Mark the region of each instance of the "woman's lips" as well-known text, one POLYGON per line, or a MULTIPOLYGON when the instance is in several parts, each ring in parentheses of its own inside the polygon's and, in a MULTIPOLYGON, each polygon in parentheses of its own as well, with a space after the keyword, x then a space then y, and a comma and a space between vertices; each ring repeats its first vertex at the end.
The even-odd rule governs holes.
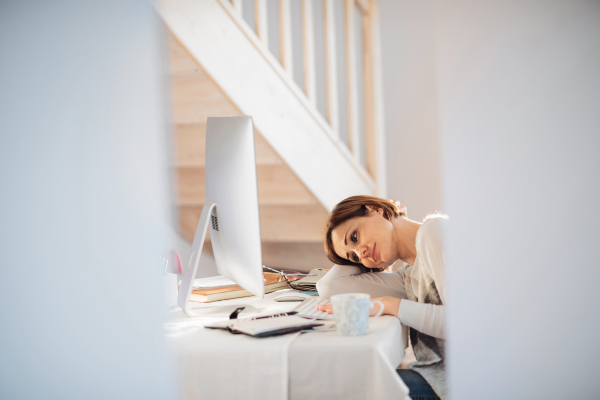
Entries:
POLYGON ((376 246, 376 244, 374 244, 372 254, 373 257, 372 258, 376 261, 377 261, 376 246))

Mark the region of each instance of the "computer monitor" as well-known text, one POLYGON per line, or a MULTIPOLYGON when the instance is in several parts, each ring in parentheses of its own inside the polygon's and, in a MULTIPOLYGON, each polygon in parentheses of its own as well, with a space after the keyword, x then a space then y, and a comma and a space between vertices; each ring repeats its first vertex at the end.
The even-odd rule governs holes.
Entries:
POLYGON ((190 316, 195 316, 190 308, 189 299, 199 265, 207 228, 210 229, 210 236, 217 269, 219 273, 260 298, 264 296, 264 280, 262 262, 257 183, 253 125, 251 117, 243 117, 212 117, 207 119, 206 136, 205 161, 206 203, 203 208, 194 239, 188 263, 183 265, 182 278, 178 296, 178 305, 190 316))

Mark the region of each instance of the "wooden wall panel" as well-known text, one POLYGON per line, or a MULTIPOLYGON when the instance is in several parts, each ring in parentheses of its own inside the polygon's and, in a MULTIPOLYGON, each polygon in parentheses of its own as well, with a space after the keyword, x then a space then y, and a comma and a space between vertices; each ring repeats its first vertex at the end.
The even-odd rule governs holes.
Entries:
MULTIPOLYGON (((325 254, 322 243, 318 242, 268 242, 262 241, 262 256, 263 264, 272 268, 294 270, 302 272, 308 272, 313 269, 320 268, 324 270, 328 270, 333 266, 332 262, 328 260, 325 254)), ((203 247, 203 252, 213 255, 213 250, 210 241, 206 241, 203 247)))
MULTIPOLYGON (((317 200, 311 194, 287 166, 259 166, 257 168, 258 189, 259 203, 262 205, 309 205, 318 204, 317 200)), ((205 172, 204 168, 192 167, 181 167, 177 169, 178 185, 178 197, 180 205, 195 205, 204 204, 206 200, 205 181, 205 172)))
POLYGON ((199 64, 194 60, 180 43, 170 34, 168 38, 169 42, 169 61, 170 71, 173 76, 178 75, 195 75, 206 76, 205 72, 199 64))
MULTIPOLYGON (((180 231, 185 238, 192 241, 203 206, 206 200, 204 170, 206 130, 206 118, 210 116, 231 116, 240 115, 239 110, 232 101, 191 57, 175 39, 171 36, 171 69, 177 177, 177 199, 179 206, 180 231)), ((300 257, 301 248, 320 248, 322 229, 327 213, 325 209, 258 131, 255 131, 255 144, 262 238, 263 242, 269 244, 265 249, 265 259, 280 262, 283 258, 283 250, 276 250, 280 244, 300 257)), ((319 260, 322 266, 324 256, 320 250, 314 254, 306 254, 303 259, 309 264, 314 263, 308 260, 319 260)))
MULTIPOLYGON (((205 158, 206 123, 197 123, 195 124, 176 124, 175 129, 176 159, 176 165, 179 167, 203 167, 205 158)), ((255 136, 255 147, 256 161, 258 165, 284 165, 283 161, 260 134, 256 131, 255 136)))
POLYGON ((314 205, 288 206, 281 205, 267 206, 261 206, 260 211, 261 215, 260 219, 261 223, 262 237, 263 241, 285 241, 308 242, 322 242, 322 237, 325 224, 328 213, 320 203, 314 205))
POLYGON ((199 123, 205 123, 208 116, 238 116, 242 115, 239 110, 228 101, 224 100, 224 95, 218 90, 215 90, 215 83, 203 76, 172 76, 172 85, 173 119, 174 124, 199 123))
POLYGON ((176 167, 203 167, 205 160, 206 123, 198 123, 196 124, 177 124, 174 131, 175 135, 176 157, 176 167))
POLYGON ((315 268, 328 269, 332 267, 333 263, 326 258, 322 242, 304 242, 292 243, 270 242, 262 242, 263 265, 278 269, 289 269, 307 272, 315 268))
MULTIPOLYGON (((322 243, 322 237, 325 223, 328 213, 321 205, 303 205, 299 206, 291 205, 259 205, 260 212, 261 238, 263 242, 315 242, 322 243)), ((184 205, 179 208, 181 232, 184 237, 190 241, 192 241, 199 221, 203 205, 184 205)))

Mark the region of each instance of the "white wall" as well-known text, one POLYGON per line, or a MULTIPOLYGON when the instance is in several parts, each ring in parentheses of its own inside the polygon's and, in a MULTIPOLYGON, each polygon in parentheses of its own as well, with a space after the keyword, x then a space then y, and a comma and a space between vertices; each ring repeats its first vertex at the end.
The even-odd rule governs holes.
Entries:
POLYGON ((451 223, 446 235, 449 305, 449 368, 452 399, 590 399, 599 397, 600 317, 600 245, 600 183, 600 1, 453 0, 435 2, 436 50, 442 154, 443 210, 450 215, 451 223))
POLYGON ((167 175, 167 137, 158 22, 151 3, 141 0, 117 0, 96 2, 0 2, 0 177, 2 192, 0 199, 0 322, 0 399, 166 399, 176 397, 174 381, 162 333, 163 301, 162 265, 160 258, 168 244, 169 209, 167 175))
POLYGON ((384 87, 385 122, 386 123, 388 192, 389 197, 400 200, 408 209, 409 218, 421 220, 428 214, 438 211, 443 212, 441 192, 441 175, 435 63, 435 48, 433 20, 434 1, 430 0, 381 0, 381 32, 384 87))
POLYGON ((436 209, 449 214, 451 223, 446 235, 449 295, 449 365, 451 399, 522 399, 599 398, 598 365, 600 354, 600 296, 597 283, 600 279, 600 218, 598 214, 600 192, 600 1, 523 1, 503 0, 405 1, 381 0, 390 197, 401 199, 409 208, 409 215, 417 219, 436 209))

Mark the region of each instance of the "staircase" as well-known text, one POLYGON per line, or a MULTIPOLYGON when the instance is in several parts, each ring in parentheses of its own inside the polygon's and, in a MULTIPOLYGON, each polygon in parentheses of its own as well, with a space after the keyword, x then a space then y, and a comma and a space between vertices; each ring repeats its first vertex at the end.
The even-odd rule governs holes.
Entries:
MULTIPOLYGON (((268 266, 307 271, 315 267, 330 268, 330 263, 324 256, 322 234, 328 211, 340 200, 354 194, 385 194, 382 151, 381 126, 377 111, 381 109, 375 100, 377 94, 372 73, 367 78, 368 64, 374 69, 373 54, 364 57, 364 130, 362 138, 356 115, 348 119, 347 132, 341 132, 339 105, 334 70, 328 72, 328 111, 324 117, 316 108, 315 77, 311 76, 310 57, 305 56, 304 91, 293 79, 290 51, 282 40, 281 57, 278 61, 269 50, 265 30, 267 1, 254 1, 256 19, 253 31, 241 16, 242 1, 212 0, 165 0, 158 5, 159 13, 167 27, 174 131, 176 148, 177 196, 181 234, 191 242, 203 206, 206 200, 204 182, 204 147, 207 116, 251 115, 254 119, 260 216, 264 264, 268 266)), ((303 1, 303 20, 309 28, 314 3, 324 5, 325 20, 331 24, 334 1, 303 1)), ((290 0, 282 0, 278 2, 282 38, 292 35, 284 28, 289 25, 290 0)), ((346 2, 346 17, 361 8, 376 16, 377 2, 346 2)), ((348 114, 359 113, 357 91, 348 86, 348 114)), ((370 24, 363 17, 362 29, 370 24)), ((345 26, 353 30, 351 19, 345 26)), ((328 65, 332 64, 331 52, 328 57, 328 65)))

